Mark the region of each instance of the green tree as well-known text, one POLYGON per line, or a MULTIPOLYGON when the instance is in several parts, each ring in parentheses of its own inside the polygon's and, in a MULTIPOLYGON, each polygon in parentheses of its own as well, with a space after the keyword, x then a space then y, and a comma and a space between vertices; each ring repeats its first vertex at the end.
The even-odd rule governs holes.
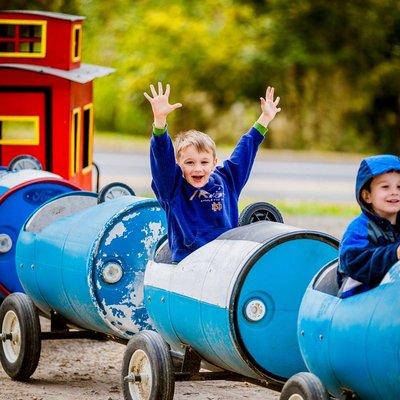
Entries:
POLYGON ((75 14, 77 13, 79 8, 76 0, 0 0, 0 10, 27 10, 48 11, 75 14))

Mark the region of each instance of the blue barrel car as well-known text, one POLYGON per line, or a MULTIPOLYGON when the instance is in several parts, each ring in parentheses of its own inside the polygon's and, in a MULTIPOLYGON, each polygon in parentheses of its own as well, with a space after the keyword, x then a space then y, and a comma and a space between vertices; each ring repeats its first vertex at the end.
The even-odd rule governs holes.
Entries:
POLYGON ((153 246, 165 233, 165 214, 155 200, 131 196, 124 196, 98 204, 98 194, 80 191, 61 195, 46 203, 34 212, 24 224, 19 237, 16 254, 17 272, 26 295, 16 292, 5 299, 0 310, 0 323, 2 327, 0 357, 5 372, 15 380, 27 380, 36 369, 40 356, 40 341, 44 339, 90 337, 99 338, 110 338, 124 343, 141 329, 154 329, 143 304, 143 284, 144 270, 153 246), (41 332, 36 309, 51 320, 52 332, 41 332))
POLYGON ((78 188, 55 174, 39 170, 25 169, 14 171, 4 168, 0 169, 0 302, 11 293, 23 290, 17 275, 15 263, 15 250, 18 237, 21 228, 28 216, 44 203, 50 199, 64 193, 78 190, 78 188))
POLYGON ((306 369, 297 340, 297 316, 302 297, 311 279, 322 266, 337 256, 338 241, 327 234, 301 229, 275 222, 256 222, 227 232, 194 252, 177 264, 171 264, 167 243, 161 243, 145 271, 145 305, 157 332, 143 331, 129 341, 124 357, 122 372, 124 397, 129 400, 151 398, 168 400, 173 398, 175 380, 231 379, 252 381, 279 390, 290 376, 306 369), (201 362, 207 362, 212 369, 219 368, 218 372, 199 372, 201 362), (171 355, 182 352, 183 359, 177 370, 171 355))
POLYGON ((296 394, 299 400, 324 400, 330 398, 340 399, 381 400, 395 400, 400 398, 400 311, 398 304, 400 289, 400 261, 392 267, 378 286, 368 291, 343 299, 338 297, 338 287, 336 281, 337 259, 327 265, 312 281, 304 296, 299 313, 298 330, 299 343, 304 360, 310 372, 296 375, 287 382, 282 392, 281 399, 286 400, 296 394))

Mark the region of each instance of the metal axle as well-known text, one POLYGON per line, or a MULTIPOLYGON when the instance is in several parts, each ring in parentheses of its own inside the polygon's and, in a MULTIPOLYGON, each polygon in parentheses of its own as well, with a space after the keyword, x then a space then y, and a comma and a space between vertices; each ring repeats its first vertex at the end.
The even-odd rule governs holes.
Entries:
POLYGON ((142 378, 141 379, 141 375, 137 374, 129 373, 128 375, 124 377, 124 381, 127 382, 132 383, 141 382, 142 378))
POLYGON ((13 338, 11 333, 5 334, 1 333, 0 335, 0 339, 3 343, 4 342, 8 340, 12 340, 13 338))

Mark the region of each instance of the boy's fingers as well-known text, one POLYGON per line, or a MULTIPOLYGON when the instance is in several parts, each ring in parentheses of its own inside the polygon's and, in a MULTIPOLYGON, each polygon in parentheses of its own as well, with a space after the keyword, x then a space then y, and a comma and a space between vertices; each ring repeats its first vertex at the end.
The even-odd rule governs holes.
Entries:
POLYGON ((279 103, 280 99, 279 95, 274 102, 274 104, 276 107, 279 103))
POLYGON ((162 84, 161 82, 158 82, 158 95, 163 95, 163 91, 162 84))
POLYGON ((171 106, 173 110, 174 110, 183 106, 182 105, 181 103, 176 103, 172 105, 171 106))
POLYGON ((150 102, 151 102, 152 98, 145 92, 143 93, 146 99, 150 102))
POLYGON ((166 86, 165 95, 168 97, 170 93, 170 86, 168 83, 166 86))
POLYGON ((270 92, 270 100, 273 100, 274 94, 274 87, 271 87, 270 92))
POLYGON ((269 85, 266 90, 265 99, 268 99, 270 95, 270 92, 271 88, 269 85))
POLYGON ((154 98, 155 97, 157 96, 157 93, 155 89, 153 84, 151 84, 150 87, 151 92, 154 98))
POLYGON ((280 112, 281 110, 281 108, 277 108, 277 112, 280 112))

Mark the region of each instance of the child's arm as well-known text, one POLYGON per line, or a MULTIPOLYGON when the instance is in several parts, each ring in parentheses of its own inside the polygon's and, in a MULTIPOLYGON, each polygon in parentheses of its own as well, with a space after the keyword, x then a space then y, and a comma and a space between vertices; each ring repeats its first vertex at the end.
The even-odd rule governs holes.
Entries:
POLYGON ((397 248, 397 257, 399 261, 400 259, 400 244, 397 248))
POLYGON ((368 232, 359 225, 356 225, 350 230, 346 231, 343 237, 340 247, 340 271, 354 279, 366 284, 373 286, 378 284, 391 267, 399 260, 399 245, 395 243, 377 246, 370 242, 367 237, 368 232))
POLYGON ((267 128, 269 124, 281 110, 278 106, 280 98, 278 96, 274 101, 274 87, 267 86, 265 98, 261 97, 260 100, 261 114, 256 122, 246 135, 242 136, 229 159, 224 162, 224 166, 220 170, 231 183, 233 188, 238 195, 248 180, 258 148, 267 132, 267 128))
POLYGON ((163 92, 162 83, 158 82, 158 93, 152 84, 150 87, 152 97, 145 92, 144 95, 151 105, 154 117, 153 134, 151 139, 150 154, 150 160, 152 176, 152 187, 158 199, 162 201, 169 201, 177 185, 177 180, 181 175, 179 166, 176 164, 173 145, 167 131, 166 122, 168 114, 183 105, 179 103, 171 104, 169 102, 170 87, 167 83, 165 92, 163 92))
POLYGON ((169 102, 170 86, 168 83, 164 93, 163 90, 162 83, 158 81, 158 94, 157 92, 151 83, 150 88, 153 98, 145 92, 144 93, 145 98, 150 102, 152 108, 154 119, 154 127, 157 129, 164 129, 166 125, 167 119, 168 114, 178 108, 182 107, 182 103, 176 103, 171 105, 169 102))

